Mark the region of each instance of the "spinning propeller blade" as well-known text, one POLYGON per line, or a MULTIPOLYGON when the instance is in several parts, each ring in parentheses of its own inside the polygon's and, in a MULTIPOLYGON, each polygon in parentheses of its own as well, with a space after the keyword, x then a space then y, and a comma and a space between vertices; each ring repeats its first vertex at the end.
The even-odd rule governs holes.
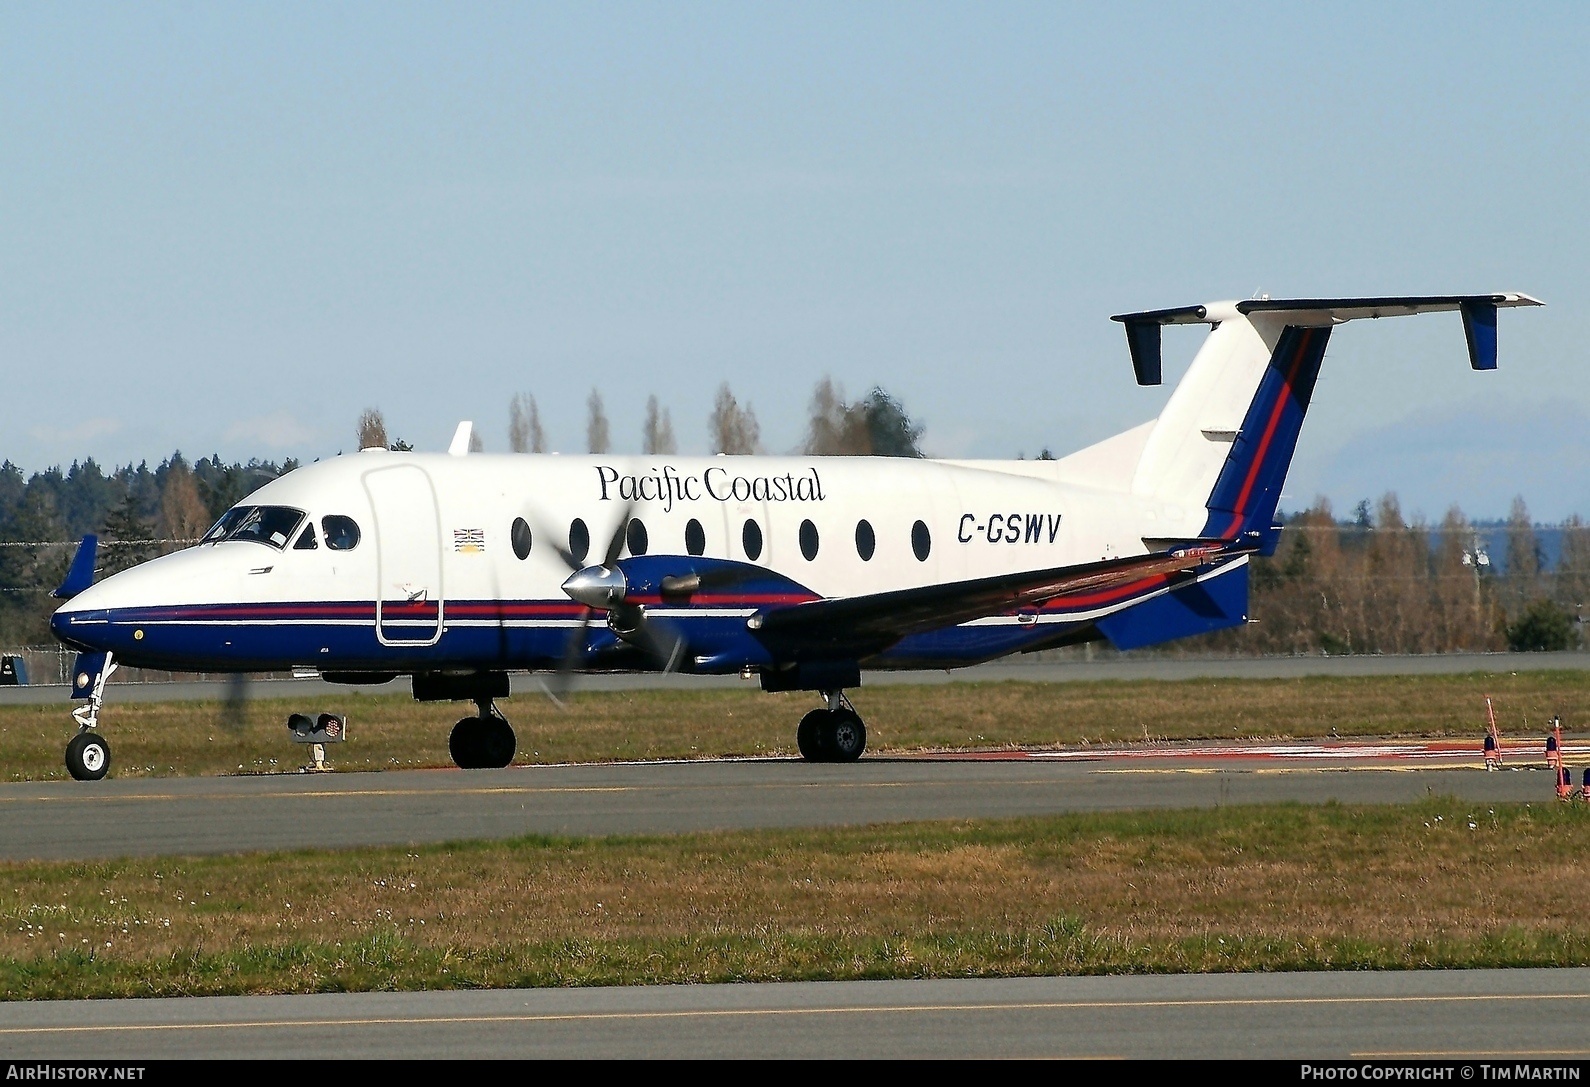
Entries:
POLYGON ((230 673, 227 678, 225 694, 219 720, 221 727, 236 732, 242 732, 248 725, 247 707, 250 677, 244 673, 230 673))
MULTIPOLYGON (((573 688, 579 662, 585 652, 590 626, 595 616, 594 610, 587 606, 578 626, 571 630, 557 670, 542 686, 550 699, 561 708, 565 708, 567 699, 573 688)), ((595 569, 612 572, 624 546, 635 503, 631 502, 624 507, 603 553, 603 562, 595 569)), ((533 531, 547 543, 572 574, 593 568, 579 560, 571 550, 557 542, 558 538, 538 516, 531 515, 526 521, 534 525, 533 531)))

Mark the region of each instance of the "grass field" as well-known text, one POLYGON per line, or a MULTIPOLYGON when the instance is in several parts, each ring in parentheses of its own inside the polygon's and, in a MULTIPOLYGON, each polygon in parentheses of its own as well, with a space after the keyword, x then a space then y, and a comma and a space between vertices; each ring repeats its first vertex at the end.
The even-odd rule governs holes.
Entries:
MULTIPOLYGON (((1006 746, 1053 747, 1191 739, 1245 739, 1316 736, 1480 736, 1486 695, 1493 697, 1504 734, 1539 734, 1551 713, 1560 713, 1569 731, 1590 721, 1590 671, 1407 677, 1315 677, 1291 680, 1216 680, 1041 683, 1011 682, 873 687, 854 692, 854 702, 867 720, 871 752, 1006 746)), ((108 703, 101 724, 113 751, 112 776, 209 775, 283 770, 302 764, 307 751, 287 741, 286 715, 295 710, 347 712, 351 741, 329 750, 334 767, 353 770, 450 765, 446 741, 453 723, 471 709, 467 704, 418 704, 405 696, 352 694, 326 705, 265 701, 250 703, 245 721, 225 720, 220 703, 108 703)), ((795 724, 817 698, 802 694, 766 695, 747 684, 746 690, 652 691, 577 694, 566 712, 535 696, 502 703, 519 736, 518 763, 533 763, 793 753, 795 724)), ((0 772, 7 781, 63 778, 62 751, 73 730, 65 706, 0 706, 0 772)))
POLYGON ((1590 854, 1590 811, 1579 805, 1479 806, 1436 800, 1402 807, 1270 806, 1201 811, 1072 815, 1031 820, 582 840, 541 839, 431 847, 0 866, 0 993, 12 999, 500 986, 1295 969, 1590 965, 1583 859, 1590 854))

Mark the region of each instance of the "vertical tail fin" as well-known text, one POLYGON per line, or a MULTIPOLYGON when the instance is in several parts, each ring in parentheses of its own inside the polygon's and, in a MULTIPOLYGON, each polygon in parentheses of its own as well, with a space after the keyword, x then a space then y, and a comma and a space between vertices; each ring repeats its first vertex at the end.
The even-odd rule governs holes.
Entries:
POLYGON ((1275 513, 1332 328, 1286 326, 1281 334, 1224 463, 1205 503, 1209 513, 1202 535, 1230 539, 1258 532, 1263 554, 1274 552, 1275 513))
POLYGON ((1250 300, 1115 316, 1125 325, 1139 383, 1157 384, 1160 376, 1159 325, 1208 323, 1211 333, 1147 437, 1132 482, 1132 492, 1174 503, 1198 504, 1208 511, 1202 535, 1232 540, 1244 535, 1257 541, 1263 554, 1272 553, 1278 538, 1274 516, 1333 326, 1352 319, 1455 310, 1462 312, 1472 368, 1494 369, 1496 308, 1542 304, 1525 294, 1488 295, 1349 299, 1250 300))

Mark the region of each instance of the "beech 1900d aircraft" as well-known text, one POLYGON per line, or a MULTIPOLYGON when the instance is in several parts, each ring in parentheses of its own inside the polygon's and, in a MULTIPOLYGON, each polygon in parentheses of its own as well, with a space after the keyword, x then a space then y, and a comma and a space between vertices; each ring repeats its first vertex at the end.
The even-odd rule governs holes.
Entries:
POLYGON ((1121 650, 1148 646, 1245 622, 1249 556, 1274 553, 1277 504, 1332 329, 1345 321, 1450 310, 1461 313, 1473 369, 1495 369, 1497 309, 1541 304, 1520 293, 1431 297, 1259 299, 1121 314, 1138 383, 1160 383, 1162 325, 1207 324, 1212 330, 1158 418, 1056 461, 963 461, 820 457, 469 455, 466 423, 446 455, 369 450, 304 466, 268 483, 224 515, 198 544, 94 582, 94 538, 85 538, 57 595, 68 599, 51 620, 57 637, 80 652, 73 674, 80 730, 67 749, 67 768, 80 780, 104 776, 110 751, 97 726, 107 677, 116 663, 181 671, 240 672, 312 667, 333 682, 379 682, 410 675, 415 699, 473 701, 479 711, 454 727, 449 748, 460 767, 507 766, 516 750, 513 731, 495 707, 513 671, 554 671, 554 689, 576 672, 639 671, 758 675, 765 691, 817 691, 823 703, 799 721, 797 746, 808 760, 853 761, 865 749, 865 726, 844 695, 867 669, 947 669, 1031 650, 1103 639, 1121 650))

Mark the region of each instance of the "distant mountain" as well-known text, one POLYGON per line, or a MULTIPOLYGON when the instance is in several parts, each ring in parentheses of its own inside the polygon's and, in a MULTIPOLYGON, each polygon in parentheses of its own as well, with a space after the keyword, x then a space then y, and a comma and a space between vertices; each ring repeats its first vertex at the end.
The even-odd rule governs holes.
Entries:
POLYGON ((1316 454, 1301 448, 1283 502, 1287 509, 1302 509, 1322 493, 1330 499, 1338 517, 1345 517, 1358 501, 1395 491, 1406 514, 1420 513, 1434 523, 1455 503, 1475 522, 1505 519, 1514 496, 1522 494, 1536 522, 1558 522, 1575 513, 1590 518, 1590 415, 1571 405, 1546 404, 1531 408, 1514 405, 1470 405, 1456 411, 1411 415, 1399 423, 1360 434, 1332 450, 1316 454))

